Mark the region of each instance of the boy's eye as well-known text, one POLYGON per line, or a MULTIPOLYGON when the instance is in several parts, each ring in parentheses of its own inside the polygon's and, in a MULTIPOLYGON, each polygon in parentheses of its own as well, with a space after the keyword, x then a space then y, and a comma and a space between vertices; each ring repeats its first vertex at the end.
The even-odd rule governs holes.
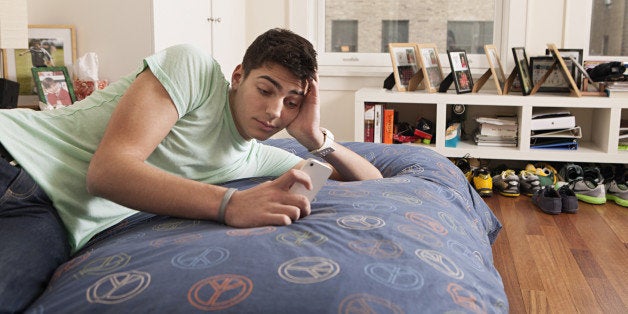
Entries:
POLYGON ((267 90, 262 88, 258 88, 259 93, 263 95, 270 95, 271 93, 271 92, 267 90))

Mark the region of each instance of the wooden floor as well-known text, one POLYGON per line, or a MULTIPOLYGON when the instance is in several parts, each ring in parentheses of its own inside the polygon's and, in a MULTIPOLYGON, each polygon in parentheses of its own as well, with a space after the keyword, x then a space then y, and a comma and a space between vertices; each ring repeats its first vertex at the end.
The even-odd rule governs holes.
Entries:
POLYGON ((530 197, 522 196, 512 198, 499 195, 495 195, 484 199, 503 224, 503 228, 493 246, 494 262, 502 277, 509 301, 511 313, 628 313, 628 208, 619 206, 612 202, 602 205, 592 205, 579 201, 579 212, 575 214, 548 215, 543 213, 531 202, 530 197))

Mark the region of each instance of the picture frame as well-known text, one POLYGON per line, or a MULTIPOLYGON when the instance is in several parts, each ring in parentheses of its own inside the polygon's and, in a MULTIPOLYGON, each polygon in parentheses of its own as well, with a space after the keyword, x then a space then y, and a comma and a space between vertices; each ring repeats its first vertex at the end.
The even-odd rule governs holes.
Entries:
POLYGON ((466 55, 466 51, 462 50, 448 50, 447 53, 450 64, 452 76, 456 90, 457 94, 472 92, 473 88, 473 80, 472 78, 468 59, 466 55))
MULTIPOLYGON (((571 60, 570 57, 573 57, 577 61, 579 65, 583 65, 583 49, 563 48, 557 48, 563 58, 566 62, 567 67, 572 70, 572 74, 578 87, 582 87, 582 81, 583 79, 581 73, 577 70, 577 66, 570 64, 571 60)), ((547 56, 551 56, 550 50, 546 48, 545 53, 547 56)))
POLYGON ((20 84, 19 95, 37 95, 31 70, 34 61, 37 66, 70 66, 76 61, 76 34, 74 25, 28 25, 28 31, 29 49, 6 49, 3 55, 3 60, 4 78, 19 82, 20 84), (44 49, 51 57, 52 62, 46 62, 45 52, 40 49, 44 49), (39 49, 34 46, 38 41, 40 45, 39 49), (32 51, 40 52, 33 55, 32 51))
POLYGON ((567 67, 565 61, 562 56, 556 45, 552 43, 548 43, 547 45, 551 55, 553 56, 555 63, 557 63, 558 70, 560 71, 565 79, 569 83, 570 91, 571 93, 578 97, 582 97, 582 94, 573 78, 571 73, 567 67))
POLYGON ((521 91, 524 96, 530 95, 532 91, 533 86, 529 72, 529 64, 526 52, 524 47, 513 47, 512 50, 514 58, 515 64, 515 70, 520 80, 521 84, 521 91))
MULTIPOLYGON (((530 73, 533 86, 537 85, 541 79, 553 65, 555 61, 553 57, 549 56, 538 56, 534 57, 530 57, 530 73)), ((570 92, 568 83, 559 71, 553 71, 538 89, 539 92, 551 92, 566 93, 570 92)), ((571 72, 575 71, 575 64, 570 60, 565 60, 567 66, 571 72)))
POLYGON ((489 68, 475 83, 473 92, 478 92, 490 77, 492 77, 498 95, 502 95, 505 87, 506 81, 506 77, 504 73, 503 69, 496 46, 490 44, 484 45, 485 54, 488 60, 489 68))
POLYGON ((417 75, 419 74, 418 52, 417 45, 413 43, 389 43, 389 50, 391 58, 396 86, 398 91, 412 91, 417 89, 418 85, 417 75))
POLYGON ((423 44, 417 44, 417 46, 419 57, 419 65, 422 72, 424 85, 427 92, 432 93, 436 92, 444 78, 436 44, 430 43, 425 43, 423 44))
POLYGON ((45 103, 47 108, 54 109, 72 105, 76 100, 71 78, 66 67, 62 66, 60 67, 32 67, 31 69, 40 102, 45 103))

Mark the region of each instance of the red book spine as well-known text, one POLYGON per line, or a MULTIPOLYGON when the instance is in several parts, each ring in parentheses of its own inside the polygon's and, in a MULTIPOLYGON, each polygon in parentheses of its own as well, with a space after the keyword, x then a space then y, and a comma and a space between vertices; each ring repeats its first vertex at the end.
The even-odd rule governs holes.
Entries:
POLYGON ((392 109, 384 109, 384 114, 383 143, 390 144, 394 143, 393 142, 394 122, 394 110, 392 109))

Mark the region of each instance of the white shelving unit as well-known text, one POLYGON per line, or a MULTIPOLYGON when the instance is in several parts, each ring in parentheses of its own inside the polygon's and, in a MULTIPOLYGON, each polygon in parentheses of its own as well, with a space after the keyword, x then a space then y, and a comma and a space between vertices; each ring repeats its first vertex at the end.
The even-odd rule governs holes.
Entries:
POLYGON ((355 126, 354 141, 364 141, 364 105, 368 103, 381 103, 398 110, 398 119, 414 125, 418 117, 424 117, 434 122, 436 134, 436 142, 427 146, 448 157, 461 157, 467 154, 473 157, 489 159, 588 162, 615 163, 628 163, 628 152, 618 150, 620 120, 628 118, 628 98, 613 98, 594 96, 577 97, 566 94, 557 94, 539 93, 529 96, 523 96, 512 93, 508 95, 498 95, 489 91, 477 93, 457 94, 453 90, 446 93, 428 93, 424 91, 404 92, 391 91, 375 88, 362 88, 355 93, 355 126), (583 128, 578 150, 530 149, 530 124, 532 113, 542 108, 568 109, 576 118, 576 124, 583 128), (492 116, 498 113, 517 115, 519 126, 519 139, 517 147, 498 147, 476 146, 472 139, 472 134, 477 124, 475 118, 482 115, 492 116), (466 118, 464 125, 468 136, 467 140, 459 142, 456 147, 446 147, 444 139, 447 119, 451 116, 451 105, 462 104, 466 106, 466 118))

